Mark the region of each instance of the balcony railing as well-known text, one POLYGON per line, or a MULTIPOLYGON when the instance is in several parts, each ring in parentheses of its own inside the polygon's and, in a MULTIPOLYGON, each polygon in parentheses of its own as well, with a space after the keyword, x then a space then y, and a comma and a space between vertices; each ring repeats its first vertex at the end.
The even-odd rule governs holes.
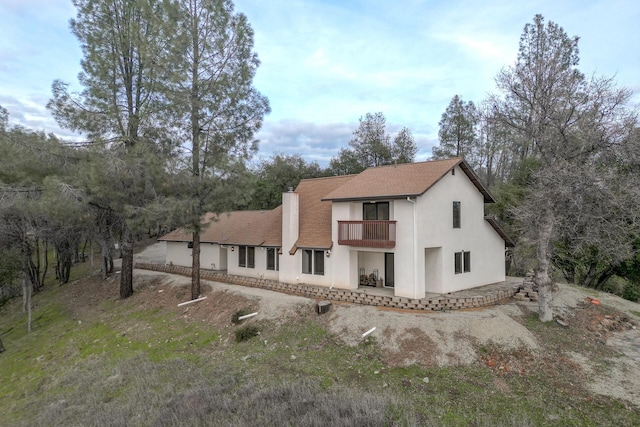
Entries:
POLYGON ((365 221, 338 221, 338 243, 341 245, 346 245, 363 247, 386 248, 391 248, 395 247, 396 235, 396 221, 376 220, 369 220, 365 221))

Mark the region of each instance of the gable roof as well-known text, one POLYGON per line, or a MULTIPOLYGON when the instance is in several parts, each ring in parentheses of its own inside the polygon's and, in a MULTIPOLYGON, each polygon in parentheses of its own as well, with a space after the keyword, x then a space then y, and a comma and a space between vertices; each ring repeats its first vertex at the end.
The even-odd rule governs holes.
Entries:
POLYGON ((458 165, 476 187, 483 194, 485 203, 492 203, 496 201, 489 191, 481 182, 479 178, 462 158, 452 158, 452 159, 382 166, 369 168, 354 177, 345 184, 323 197, 322 201, 346 201, 369 200, 378 198, 395 199, 420 196, 446 175, 450 171, 458 165))
POLYGON ((322 248, 326 249, 331 248, 332 244, 331 222, 332 216, 332 202, 322 198, 339 187, 348 183, 357 177, 357 175, 346 175, 344 176, 339 176, 311 179, 305 179, 300 182, 295 191, 299 196, 299 237, 294 247, 303 248, 322 248))
MULTIPOLYGON (((233 245, 268 246, 281 247, 282 224, 282 206, 269 211, 236 211, 218 214, 208 213, 203 217, 202 224, 208 224, 201 233, 200 240, 204 243, 213 243, 233 245)), ((192 241, 192 234, 183 228, 179 228, 158 239, 162 241, 179 241, 188 242, 192 241)))

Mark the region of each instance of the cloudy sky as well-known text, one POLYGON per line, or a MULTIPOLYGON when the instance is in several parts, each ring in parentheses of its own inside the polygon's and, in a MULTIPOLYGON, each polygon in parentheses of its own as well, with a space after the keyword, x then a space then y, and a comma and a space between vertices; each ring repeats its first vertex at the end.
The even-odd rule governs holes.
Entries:
MULTIPOLYGON (((387 119, 387 131, 393 135, 403 126, 408 127, 417 139, 419 160, 429 158, 432 145, 437 145, 438 121, 453 96, 458 94, 466 101, 480 102, 495 89, 494 78, 500 69, 515 62, 521 29, 538 13, 562 26, 569 35, 580 37, 581 70, 586 74, 616 76, 617 84, 634 90, 634 102, 640 103, 640 1, 634 0, 235 0, 236 10, 246 14, 255 32, 255 48, 262 62, 255 80, 256 87, 269 98, 272 110, 259 135, 261 157, 269 157, 273 152, 300 153, 307 161, 317 161, 324 166, 342 147, 346 147, 359 118, 368 112, 383 112, 387 119)), ((60 129, 45 108, 53 79, 62 79, 77 89, 77 75, 80 70, 81 51, 67 24, 76 12, 70 0, 0 0, 0 104, 9 110, 11 122, 66 137, 78 137, 67 130, 60 129)))

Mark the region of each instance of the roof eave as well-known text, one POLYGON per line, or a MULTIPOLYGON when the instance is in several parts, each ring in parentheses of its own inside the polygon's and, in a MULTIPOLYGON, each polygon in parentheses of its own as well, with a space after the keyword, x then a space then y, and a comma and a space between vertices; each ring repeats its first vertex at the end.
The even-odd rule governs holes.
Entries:
POLYGON ((459 166, 480 192, 483 194, 485 203, 497 203, 494 197, 488 189, 482 182, 476 173, 472 169, 469 165, 465 160, 461 160, 454 166, 459 166))
POLYGON ((422 195, 419 193, 413 193, 409 194, 385 195, 366 196, 356 197, 334 198, 324 198, 320 201, 343 202, 360 201, 383 200, 390 200, 405 199, 408 197, 416 197, 422 195))

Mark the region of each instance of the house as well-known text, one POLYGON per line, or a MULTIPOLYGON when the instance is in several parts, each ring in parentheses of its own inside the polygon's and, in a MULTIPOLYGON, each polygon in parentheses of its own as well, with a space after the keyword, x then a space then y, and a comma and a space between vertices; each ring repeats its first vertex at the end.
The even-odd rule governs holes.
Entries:
MULTIPOLYGON (((209 214, 203 220, 210 225, 201 233, 201 266, 241 276, 262 277, 287 283, 301 283, 343 289, 356 289, 362 286, 390 287, 396 296, 423 299, 428 292, 442 294, 505 281, 505 247, 514 245, 494 218, 484 216, 484 203, 495 203, 495 199, 462 158, 369 168, 357 175, 302 180, 296 189, 283 193, 282 205, 272 211, 239 211, 216 216, 209 214)), ((166 263, 191 266, 190 235, 181 230, 176 230, 159 239, 167 242, 166 263)))

